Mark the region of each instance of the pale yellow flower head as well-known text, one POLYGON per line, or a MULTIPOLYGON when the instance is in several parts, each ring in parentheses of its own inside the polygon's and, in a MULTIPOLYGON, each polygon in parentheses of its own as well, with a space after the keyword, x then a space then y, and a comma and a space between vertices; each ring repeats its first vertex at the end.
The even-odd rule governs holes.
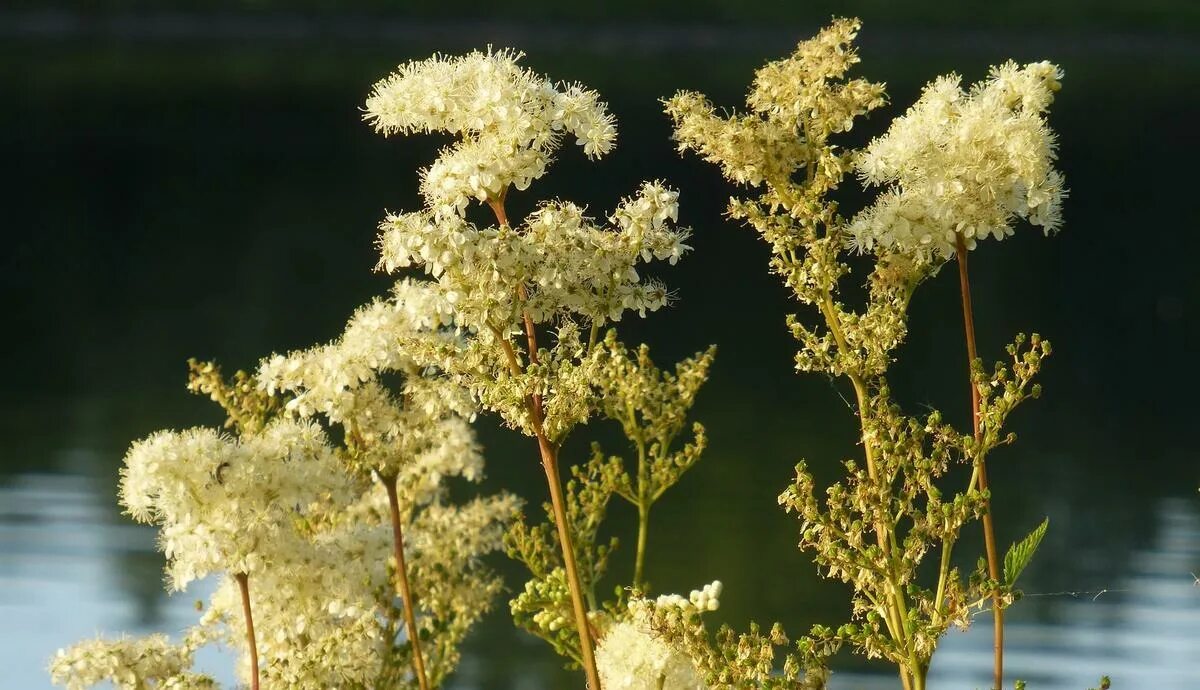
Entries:
POLYGON ((164 634, 154 634, 140 638, 97 639, 80 642, 67 649, 59 649, 50 664, 51 682, 71 690, 84 690, 106 682, 121 690, 141 690, 145 688, 217 688, 215 682, 210 678, 189 672, 194 652, 186 646, 172 644, 164 634))
POLYGON ((602 684, 606 690, 707 690, 706 686, 700 678, 691 659, 652 631, 642 622, 622 622, 612 626, 601 640, 596 650, 596 660, 602 684))
POLYGON ((678 216, 678 193, 658 182, 648 182, 618 205, 605 224, 587 215, 583 207, 563 200, 542 204, 516 229, 507 226, 482 229, 458 217, 442 218, 428 211, 389 215, 380 227, 381 267, 389 271, 419 265, 437 282, 442 299, 454 309, 456 326, 476 332, 519 325, 523 312, 541 324, 563 315, 600 323, 619 321, 625 311, 633 310, 642 315, 668 304, 669 293, 660 283, 640 277, 638 266, 659 259, 674 265, 690 248, 686 243, 690 230, 673 226, 678 216), (514 299, 521 285, 530 292, 527 300, 520 302, 514 299))
MULTIPOLYGON (((852 43, 860 26, 859 20, 837 19, 813 38, 800 43, 790 57, 769 63, 757 71, 747 102, 750 114, 722 116, 703 95, 683 90, 665 102, 667 112, 675 124, 675 136, 680 151, 693 150, 709 161, 720 165, 728 180, 754 186, 766 183, 784 186, 799 169, 820 156, 829 135, 850 130, 855 118, 884 103, 883 85, 858 78, 846 79, 847 71, 860 60, 852 43)), ((836 159, 831 158, 823 164, 837 165, 836 159)))
POLYGON ((638 597, 629 601, 627 618, 611 626, 597 647, 596 658, 600 674, 605 690, 707 690, 694 661, 662 630, 657 629, 655 621, 664 613, 671 617, 692 617, 719 609, 719 598, 723 587, 721 581, 714 581, 686 597, 676 594, 662 595, 653 600, 638 597))

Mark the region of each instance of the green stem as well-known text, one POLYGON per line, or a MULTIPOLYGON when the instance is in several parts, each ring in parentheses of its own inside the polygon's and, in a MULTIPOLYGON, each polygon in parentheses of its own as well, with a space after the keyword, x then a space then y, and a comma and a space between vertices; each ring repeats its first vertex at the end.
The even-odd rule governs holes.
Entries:
MULTIPOLYGON (((891 603, 887 608, 888 627, 896 641, 904 648, 909 659, 908 668, 903 664, 898 665, 899 675, 905 690, 924 690, 924 678, 918 678, 920 668, 911 645, 907 623, 908 617, 904 594, 901 590, 892 555, 897 549, 895 537, 895 524, 887 525, 877 521, 874 526, 878 545, 886 561, 888 570, 887 582, 891 603)), ((877 484, 880 480, 872 446, 867 436, 867 415, 869 395, 865 381, 856 372, 845 372, 853 384, 861 426, 865 460, 869 478, 877 484)), ((849 353, 850 349, 844 334, 830 290, 826 287, 822 292, 821 309, 827 324, 836 341, 839 353, 849 353)), ((771 185, 787 205, 794 207, 795 203, 783 184, 777 179, 771 185)), ((806 169, 806 180, 811 183, 814 176, 812 161, 806 169)), ((805 134, 806 143, 810 138, 806 129, 805 134)))
MULTIPOLYGON (((912 647, 907 623, 908 617, 904 593, 900 588, 892 554, 898 550, 895 533, 896 524, 886 525, 877 521, 874 526, 878 544, 888 566, 887 584, 892 604, 888 607, 889 629, 894 629, 893 637, 906 651, 909 664, 898 664, 899 675, 905 690, 924 690, 924 674, 912 647)), ((877 483, 883 481, 879 476, 872 447, 867 435, 868 390, 865 382, 859 374, 849 371, 845 373, 854 386, 862 431, 862 438, 869 479, 877 483)), ((839 353, 850 353, 830 290, 826 287, 822 292, 821 310, 837 344, 839 353)), ((780 197, 790 208, 796 205, 784 186, 777 180, 771 183, 780 197)), ((810 184, 814 178, 813 161, 809 161, 806 171, 806 179, 810 184)), ((804 136, 807 144, 810 140, 809 133, 805 127, 804 136)), ((890 485, 891 477, 885 482, 890 485)))
POLYGON ((912 690, 925 690, 928 670, 928 664, 919 664, 912 670, 912 675, 913 683, 912 690))
POLYGON ((634 579, 634 588, 645 589, 644 574, 644 561, 648 537, 649 513, 649 505, 638 505, 639 521, 634 579))
POLYGON ((942 542, 941 556, 939 566, 939 576, 936 590, 934 610, 939 613, 941 612, 944 600, 945 590, 949 574, 951 555, 954 544, 953 538, 942 542))
MULTIPOLYGON (((877 521, 874 526, 878 544, 887 562, 889 571, 887 583, 892 604, 889 608, 889 616, 892 620, 897 642, 908 648, 907 609, 892 560, 892 554, 895 549, 894 525, 890 527, 877 521)), ((864 452, 869 478, 876 483, 879 479, 872 446, 867 436, 868 431, 867 427, 868 391, 865 383, 861 377, 849 371, 847 375, 854 387, 859 415, 864 452)), ((848 348, 831 294, 825 289, 821 305, 827 324, 834 336, 840 353, 848 353, 848 348)), ((907 689, 908 685, 906 674, 902 671, 901 676, 907 689)))
POLYGON ((628 428, 637 450, 637 505, 639 517, 637 548, 635 556, 635 567, 633 583, 635 588, 644 588, 644 562, 648 535, 649 513, 651 502, 648 496, 648 490, 649 476, 646 449, 641 433, 638 427, 636 414, 630 404, 627 410, 629 415, 628 428))

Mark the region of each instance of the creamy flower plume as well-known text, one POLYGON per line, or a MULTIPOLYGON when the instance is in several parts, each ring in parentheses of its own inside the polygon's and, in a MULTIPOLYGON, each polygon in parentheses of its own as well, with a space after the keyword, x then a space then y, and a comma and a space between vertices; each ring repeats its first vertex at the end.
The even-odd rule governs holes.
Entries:
POLYGON ((354 408, 354 397, 359 387, 376 379, 380 373, 395 371, 412 372, 418 367, 404 346, 414 340, 440 341, 448 337, 438 329, 451 323, 451 307, 436 289, 425 283, 402 280, 395 285, 390 299, 377 299, 358 309, 348 323, 343 334, 331 344, 285 355, 272 355, 261 363, 258 378, 260 385, 269 394, 286 391, 296 394, 287 407, 305 417, 318 413, 328 415, 334 423, 342 423, 354 408))
POLYGON ((319 502, 344 499, 352 489, 321 429, 308 422, 280 419, 267 426, 261 433, 234 440, 210 429, 197 428, 182 432, 161 431, 132 446, 121 472, 120 501, 135 520, 159 525, 161 547, 168 559, 168 574, 173 587, 182 591, 191 581, 214 572, 255 574, 302 544, 293 523, 319 502))
POLYGON ((431 365, 468 390, 483 408, 500 414, 509 425, 533 436, 540 425, 553 440, 590 415, 594 398, 588 378, 596 372, 578 328, 582 324, 597 329, 633 310, 642 316, 669 303, 671 294, 660 282, 643 277, 639 269, 653 260, 675 262, 688 251, 689 230, 674 226, 678 216, 677 193, 659 182, 644 183, 635 195, 622 201, 604 223, 587 215, 584 207, 564 200, 543 203, 521 223, 510 223, 503 208, 507 192, 540 176, 563 134, 574 134, 590 156, 608 153, 615 141, 615 123, 596 93, 577 85, 558 86, 518 65, 519 53, 474 53, 461 57, 437 57, 404 65, 398 72, 377 85, 367 104, 367 119, 383 134, 442 131, 460 135, 461 141, 444 150, 424 175, 425 207, 420 211, 389 214, 379 227, 380 268, 389 272, 418 267, 431 279, 425 285, 452 314, 453 329, 462 339, 449 348, 418 348, 421 365, 431 365), (465 208, 473 199, 489 204, 497 217, 495 226, 479 226, 465 219, 465 208), (528 403, 537 396, 545 407, 545 421, 534 425, 528 403), (539 326, 550 332, 549 344, 529 351, 539 326))
MULTIPOLYGON (((264 686, 316 690, 333 687, 391 687, 390 673, 406 673, 407 663, 397 663, 392 646, 400 609, 392 588, 392 533, 386 521, 389 506, 381 484, 375 483, 351 505, 329 516, 333 523, 315 533, 274 570, 259 575, 254 592, 258 650, 264 686)), ((458 472, 433 462, 415 465, 401 481, 405 486, 406 556, 419 605, 416 614, 419 628, 428 634, 427 660, 444 676, 458 661, 458 644, 473 624, 489 609, 501 583, 480 559, 500 546, 500 535, 519 504, 509 495, 475 499, 459 506, 442 503, 446 478, 458 472)), ((210 640, 242 647, 240 594, 233 578, 224 579, 201 623, 210 640)), ((243 663, 242 674, 246 678, 250 670, 243 663)))
POLYGON ((866 183, 888 187, 873 204, 855 217, 849 227, 854 245, 868 251, 877 245, 946 256, 954 255, 958 236, 971 249, 977 240, 992 237, 1000 239, 1013 234, 1012 221, 1021 217, 1051 233, 1061 226, 1061 204, 1066 192, 1063 175, 1052 167, 1056 157, 1055 138, 1046 121, 1046 111, 1060 85, 1061 69, 1045 61, 1022 66, 1009 62, 992 69, 989 78, 964 91, 957 75, 944 76, 928 85, 917 102, 880 137, 871 142, 856 161, 859 174, 866 183))
MULTIPOLYGON (((666 111, 675 123, 675 136, 680 151, 695 150, 706 160, 720 165, 726 177, 735 182, 756 186, 765 183, 782 184, 817 155, 829 134, 851 130, 854 119, 883 103, 883 85, 862 79, 843 79, 847 71, 860 60, 852 42, 859 28, 858 20, 838 19, 812 39, 801 42, 789 58, 769 63, 758 71, 747 101, 750 114, 722 116, 702 94, 684 91, 665 101, 666 111)), ((837 167, 843 163, 837 156, 819 160, 823 165, 837 167)))
MULTIPOLYGON (((389 528, 379 525, 354 525, 329 533, 321 534, 288 552, 286 561, 256 577, 252 587, 260 676, 264 686, 312 690, 349 685, 370 687, 379 676, 392 642, 385 636, 377 603, 381 593, 389 591, 385 566, 391 548, 389 528)), ((232 577, 225 577, 213 596, 200 624, 209 640, 240 648, 246 647, 239 587, 232 577)), ((251 680, 247 656, 242 655, 239 674, 245 682, 251 680)))
POLYGON ((382 134, 443 131, 461 136, 461 140, 447 149, 423 175, 422 190, 432 210, 439 216, 462 214, 472 198, 483 201, 501 195, 510 185, 522 190, 542 175, 565 134, 573 135, 589 157, 601 157, 613 148, 616 135, 615 121, 595 92, 578 85, 558 85, 518 64, 523 54, 514 51, 476 52, 460 57, 438 56, 401 65, 395 73, 376 84, 366 104, 365 118, 382 134))

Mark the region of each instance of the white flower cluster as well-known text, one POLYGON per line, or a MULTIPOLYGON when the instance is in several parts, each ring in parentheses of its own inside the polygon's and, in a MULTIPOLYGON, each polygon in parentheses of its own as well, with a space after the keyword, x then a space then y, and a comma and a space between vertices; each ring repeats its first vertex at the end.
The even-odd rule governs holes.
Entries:
MULTIPOLYGON (((339 338, 330 344, 265 359, 258 374, 260 387, 270 393, 283 392, 293 396, 285 409, 303 418, 319 415, 344 428, 348 464, 362 476, 372 474, 395 479, 406 546, 408 575, 416 595, 415 618, 437 644, 425 650, 428 662, 446 669, 453 667, 460 638, 489 606, 500 585, 478 562, 480 555, 499 549, 503 527, 516 511, 516 500, 506 494, 457 506, 443 504, 446 477, 482 478, 483 457, 469 420, 475 412, 468 392, 444 378, 435 377, 413 360, 412 352, 457 345, 457 337, 449 330, 451 306, 431 283, 401 280, 388 299, 377 299, 356 312, 339 338), (391 371, 403 375, 400 387, 394 395, 379 377, 391 371)), ((372 687, 393 672, 388 660, 396 633, 380 621, 399 616, 386 564, 394 564, 389 502, 383 483, 375 482, 354 502, 335 511, 332 527, 316 533, 283 582, 270 581, 268 593, 255 595, 262 613, 259 629, 267 631, 259 645, 263 677, 270 686, 313 689, 350 685, 372 687)), ((227 640, 236 643, 239 604, 237 587, 228 581, 214 600, 208 623, 226 622, 227 640)))
POLYGON ((643 264, 656 260, 675 262, 688 251, 689 230, 675 227, 678 214, 677 193, 659 182, 645 183, 634 197, 624 199, 604 224, 588 216, 581 206, 565 201, 546 202, 520 223, 510 223, 504 208, 507 192, 541 175, 562 133, 574 132, 589 154, 603 154, 613 147, 613 122, 594 93, 575 86, 559 91, 548 80, 516 66, 517 54, 474 53, 458 58, 439 57, 407 65, 377 86, 367 105, 367 117, 383 134, 441 130, 461 135, 461 142, 445 150, 424 176, 425 204, 421 211, 389 214, 380 226, 380 268, 391 272, 411 267, 423 269, 438 300, 452 312, 459 347, 424 348, 421 363, 436 368, 469 391, 481 408, 500 414, 511 428, 556 440, 589 416, 594 398, 586 338, 580 338, 579 325, 597 328, 633 310, 642 315, 666 305, 671 297, 664 286, 639 274, 643 264), (465 208, 473 198, 488 204, 497 218, 495 226, 478 226, 465 218, 465 208), (539 399, 545 417, 534 423, 530 403, 539 399), (533 346, 540 324, 551 338, 533 346))
POLYGON ((546 203, 531 214, 519 231, 507 227, 480 229, 461 218, 440 219, 429 211, 389 215, 380 227, 381 267, 389 271, 417 265, 438 281, 443 301, 452 305, 460 326, 474 331, 503 330, 520 321, 522 309, 539 324, 561 315, 576 315, 595 324, 619 320, 625 310, 635 310, 642 315, 668 304, 668 292, 659 282, 642 280, 636 267, 652 260, 666 260, 672 265, 691 248, 685 243, 690 231, 671 226, 678 216, 677 192, 655 182, 645 183, 636 195, 623 201, 608 219, 612 227, 600 226, 577 205, 567 202, 546 203), (519 303, 515 298, 519 286, 529 286, 528 299, 519 303))
POLYGON ((957 75, 942 77, 928 85, 917 102, 891 125, 887 133, 871 142, 856 161, 859 174, 869 184, 889 186, 873 204, 855 217, 849 225, 853 244, 861 250, 872 250, 876 245, 952 257, 959 237, 969 249, 980 239, 1011 236, 1013 218, 1023 218, 1051 233, 1061 226, 1061 202, 1066 193, 1063 176, 1054 167, 1056 143, 1044 116, 1063 75, 1060 69, 1047 61, 1020 66, 1010 62, 992 69, 989 78, 964 91, 957 75))
POLYGON ((318 413, 328 416, 332 422, 341 424, 354 415, 359 386, 375 381, 381 372, 412 370, 415 366, 402 345, 417 338, 438 339, 441 335, 437 329, 450 322, 450 306, 426 283, 404 280, 397 282, 389 299, 377 299, 358 309, 348 323, 342 336, 331 344, 284 355, 274 354, 261 363, 258 377, 261 386, 270 396, 281 390, 293 393, 287 408, 305 417, 318 413))
POLYGON ((510 185, 522 190, 543 175, 564 134, 574 135, 588 157, 601 157, 613 148, 616 135, 615 121, 595 92, 576 85, 557 85, 518 64, 522 53, 490 50, 459 57, 438 56, 401 65, 395 73, 377 83, 367 101, 365 118, 383 134, 441 131, 461 135, 461 140, 443 151, 439 159, 423 173, 422 190, 430 208, 440 217, 463 213, 472 199, 483 201, 500 197, 510 185))
MULTIPOLYGON (((207 430, 156 434, 131 449, 122 487, 130 512, 163 524, 161 544, 171 558, 171 578, 177 588, 211 571, 248 572, 262 679, 265 686, 313 690, 350 685, 372 687, 381 676, 396 630, 388 632, 385 613, 394 600, 388 565, 392 560, 392 532, 386 521, 388 503, 382 484, 372 483, 363 495, 352 491, 341 468, 326 463, 317 476, 297 460, 329 452, 319 429, 308 422, 285 418, 268 425, 261 434, 234 441, 207 430), (303 447, 295 440, 308 438, 314 447, 303 447), (244 466, 253 461, 257 470, 250 474, 244 466), (310 512, 302 508, 319 500, 310 512)), ((517 509, 517 499, 506 495, 471 501, 459 507, 441 503, 447 477, 482 478, 482 456, 467 421, 454 418, 434 427, 447 436, 403 467, 399 481, 409 537, 408 560, 422 608, 416 613, 420 626, 443 638, 439 654, 430 661, 452 668, 458 641, 490 605, 501 584, 480 564, 480 557, 499 548, 503 529, 517 509)), ((226 576, 192 637, 194 643, 218 642, 242 649, 246 645, 241 594, 233 577, 226 576)), ((122 662, 121 649, 88 646, 72 649, 68 662, 56 662, 56 682, 82 688, 114 675, 122 662)), ((244 681, 251 679, 247 656, 243 655, 239 671, 244 681)), ((180 670, 190 666, 190 657, 179 660, 180 670)))
POLYGON ((347 499, 352 489, 320 427, 308 422, 280 418, 255 435, 233 439, 210 429, 197 428, 181 432, 160 431, 132 445, 121 471, 120 500, 127 512, 137 521, 160 525, 160 545, 168 558, 168 577, 174 589, 183 590, 191 581, 213 572, 255 574, 304 545, 293 523, 317 503, 347 499))
POLYGON ((596 650, 596 662, 604 690, 704 690, 708 686, 700 679, 690 658, 636 622, 622 622, 612 626, 601 640, 596 650))
MULTIPOLYGON (((396 632, 387 622, 393 594, 389 568, 394 567, 391 530, 384 519, 388 509, 383 487, 376 482, 355 504, 339 514, 340 520, 333 528, 314 534, 305 548, 293 552, 287 563, 250 581, 263 687, 284 687, 299 690, 321 690, 334 687, 378 687, 396 632)), ((480 565, 480 557, 499 548, 504 527, 518 508, 518 500, 506 494, 451 505, 435 502, 414 513, 407 504, 403 512, 412 517, 406 526, 406 558, 419 607, 415 612, 419 627, 433 638, 443 636, 438 645, 427 651, 429 662, 452 668, 457 640, 445 635, 461 636, 490 606, 501 583, 480 565)), ((209 640, 240 647, 244 644, 240 591, 232 578, 224 579, 200 623, 209 640)), ((413 477, 414 484, 433 484, 430 476, 413 477)), ((248 680, 250 671, 243 656, 240 675, 248 680)))
POLYGON ((80 642, 68 649, 60 649, 50 663, 51 682, 71 690, 83 690, 108 681, 120 690, 141 690, 152 687, 162 690, 197 690, 217 687, 211 679, 188 671, 192 664, 192 651, 184 646, 173 645, 165 635, 156 634, 136 639, 125 637, 114 640, 97 639, 80 642))

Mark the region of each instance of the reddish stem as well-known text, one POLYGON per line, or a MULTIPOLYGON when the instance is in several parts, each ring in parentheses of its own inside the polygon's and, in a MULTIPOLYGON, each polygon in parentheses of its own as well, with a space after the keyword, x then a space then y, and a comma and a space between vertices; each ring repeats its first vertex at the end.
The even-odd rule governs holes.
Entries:
MULTIPOLYGON (((978 448, 982 442, 980 395, 974 379, 974 363, 978 360, 968 270, 967 249, 961 235, 956 234, 956 256, 959 269, 960 287, 967 350, 974 436, 978 448)), ((1002 594, 998 587, 992 591, 993 604, 994 690, 1001 690, 1003 686, 1004 621, 1002 594)), ((997 554, 992 507, 990 496, 984 505, 983 524, 989 578, 995 581, 1000 582, 1000 569, 997 554)), ((989 490, 985 459, 981 456, 975 460, 979 490, 983 492, 989 490)))
MULTIPOLYGON (((528 407, 550 493, 572 604, 576 628, 580 638, 580 648, 589 690, 602 690, 594 655, 592 638, 582 586, 572 544, 564 499, 558 469, 556 450, 545 433, 543 404, 541 396, 535 393, 528 399, 528 407)), ((538 364, 538 350, 535 326, 529 313, 523 310, 522 316, 531 364, 538 364)), ((488 203, 502 227, 510 227, 504 208, 504 194, 497 199, 489 199, 488 203)), ((524 302, 529 298, 525 288, 522 284, 518 289, 518 297, 524 302)))
POLYGON ((247 573, 238 573, 234 576, 240 590, 247 635, 251 664, 251 690, 260 690, 258 657, 251 605, 248 577, 247 573))
POLYGON ((397 490, 398 476, 381 477, 388 496, 393 533, 394 554, 396 561, 396 574, 398 586, 403 603, 406 628, 412 651, 412 664, 421 690, 430 690, 419 640, 419 635, 416 623, 412 597, 407 572, 397 490))

